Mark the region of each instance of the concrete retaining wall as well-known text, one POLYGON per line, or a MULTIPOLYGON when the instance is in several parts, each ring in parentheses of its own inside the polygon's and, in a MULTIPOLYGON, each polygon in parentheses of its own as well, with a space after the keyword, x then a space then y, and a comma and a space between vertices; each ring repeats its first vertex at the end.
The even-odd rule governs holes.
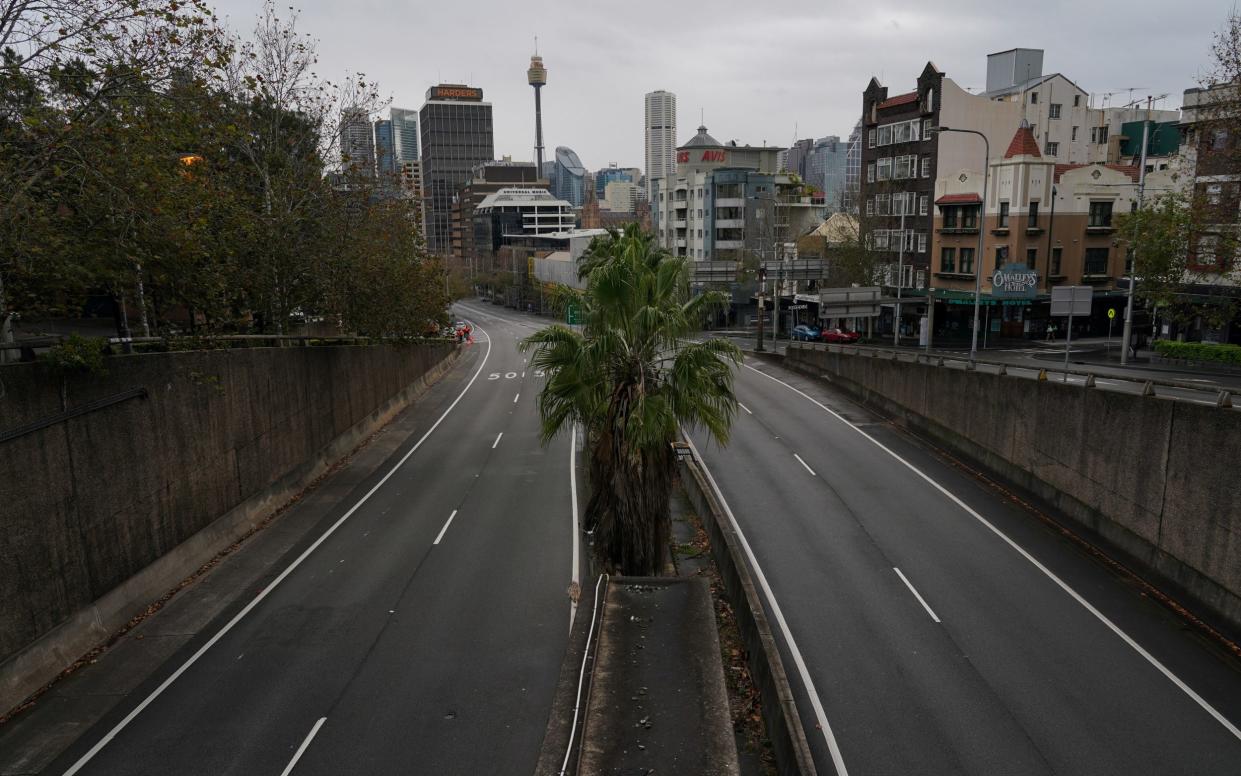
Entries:
POLYGON ((1241 489, 1236 484, 1236 464, 1241 455, 1241 413, 1235 410, 1002 375, 989 374, 824 350, 819 347, 789 347, 785 365, 831 382, 1009 482, 1019 486, 1088 529, 1188 595, 1209 615, 1241 631, 1241 489))
POLYGON ((292 497, 407 405, 456 358, 456 347, 448 343, 397 345, 247 349, 124 356, 108 359, 106 376, 71 378, 63 384, 39 363, 0 367, 0 433, 95 401, 145 387, 147 398, 130 398, 0 443, 0 714, 15 705, 292 497))

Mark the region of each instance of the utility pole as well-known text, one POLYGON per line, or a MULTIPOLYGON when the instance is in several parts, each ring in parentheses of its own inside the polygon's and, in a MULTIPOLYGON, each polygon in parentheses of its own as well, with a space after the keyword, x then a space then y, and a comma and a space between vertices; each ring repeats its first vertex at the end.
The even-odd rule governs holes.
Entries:
POLYGON ((756 352, 764 352, 764 334, 763 319, 765 307, 765 293, 766 267, 762 264, 760 259, 760 264, 757 275, 758 277, 758 293, 757 297, 758 303, 757 334, 757 339, 756 352))
MULTIPOLYGON (((1130 264, 1125 316, 1122 339, 1121 358, 1121 366, 1127 365, 1129 349, 1132 335, 1132 323, 1135 295, 1138 242, 1135 233, 1131 252, 1132 260, 1130 264)), ((1139 178, 1137 196, 1137 206, 1139 214, 1143 205, 1147 155, 1147 148, 1150 120, 1150 112, 1153 98, 1148 95, 1146 114, 1143 124, 1143 130, 1139 170, 1139 178)))

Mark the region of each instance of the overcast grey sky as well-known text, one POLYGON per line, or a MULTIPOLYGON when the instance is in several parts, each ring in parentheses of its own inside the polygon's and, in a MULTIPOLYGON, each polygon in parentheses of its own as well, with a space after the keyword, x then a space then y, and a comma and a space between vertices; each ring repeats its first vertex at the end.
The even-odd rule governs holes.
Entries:
MULTIPOLYGON (((300 10, 299 28, 317 38, 322 75, 333 79, 353 70, 366 73, 397 106, 419 109, 430 84, 458 81, 482 88, 494 111, 496 155, 533 159, 533 94, 524 77, 536 36, 550 76, 543 93, 545 145, 573 147, 589 170, 615 163, 643 167, 643 94, 661 88, 678 94, 678 143, 691 138, 702 110, 711 133, 719 140, 786 145, 795 137, 847 136, 860 114, 861 94, 872 74, 896 93, 909 90, 928 59, 964 88, 983 86, 986 54, 1015 47, 1044 48, 1044 72, 1061 72, 1092 94, 1120 91, 1110 104, 1122 104, 1133 96, 1172 94, 1159 107, 1178 108, 1183 90, 1194 85, 1208 63, 1211 35, 1223 25, 1229 0, 1150 1, 1052 0, 1030 5, 979 0, 876 0, 850 4, 831 0, 689 3, 661 0, 546 2, 539 0, 474 0, 467 2, 412 0, 287 0, 300 10)), ((217 0, 216 7, 235 29, 249 31, 260 0, 217 0)))

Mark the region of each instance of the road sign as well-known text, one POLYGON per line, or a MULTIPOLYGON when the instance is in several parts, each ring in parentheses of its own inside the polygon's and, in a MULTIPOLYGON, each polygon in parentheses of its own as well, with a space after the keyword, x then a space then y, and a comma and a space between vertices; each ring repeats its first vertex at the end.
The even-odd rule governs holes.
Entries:
POLYGON ((1108 318, 1113 320, 1116 316, 1116 312, 1115 308, 1109 308, 1108 311, 1108 318))
POLYGON ((808 305, 804 304, 796 304, 792 305, 789 305, 787 309, 792 310, 800 310, 807 309, 808 305))
POLYGON ((820 306, 819 316, 825 318, 878 317, 880 289, 876 287, 822 289, 819 294, 820 306))
POLYGON ((581 311, 579 306, 570 304, 566 307, 566 321, 568 325, 576 325, 581 324, 581 311))
POLYGON ((1052 288, 1050 315, 1055 316, 1068 316, 1089 315, 1091 311, 1093 292, 1093 288, 1088 286, 1060 286, 1052 288))

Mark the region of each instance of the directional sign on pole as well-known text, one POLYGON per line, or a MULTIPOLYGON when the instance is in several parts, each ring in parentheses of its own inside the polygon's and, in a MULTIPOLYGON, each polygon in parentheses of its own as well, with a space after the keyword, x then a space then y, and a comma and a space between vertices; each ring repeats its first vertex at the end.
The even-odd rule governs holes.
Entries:
POLYGON ((1089 315, 1091 311, 1093 288, 1089 286, 1060 286, 1052 288, 1050 315, 1055 316, 1070 316, 1089 315))

